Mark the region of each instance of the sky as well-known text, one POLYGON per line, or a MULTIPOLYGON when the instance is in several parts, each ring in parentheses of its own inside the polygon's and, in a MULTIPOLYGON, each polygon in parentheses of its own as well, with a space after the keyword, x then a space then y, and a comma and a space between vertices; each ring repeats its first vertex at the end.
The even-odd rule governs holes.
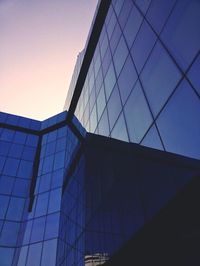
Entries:
POLYGON ((78 53, 83 49, 86 41, 97 3, 97 0, 0 0, 0 111, 32 118, 39 120, 43 120, 62 111, 78 53))

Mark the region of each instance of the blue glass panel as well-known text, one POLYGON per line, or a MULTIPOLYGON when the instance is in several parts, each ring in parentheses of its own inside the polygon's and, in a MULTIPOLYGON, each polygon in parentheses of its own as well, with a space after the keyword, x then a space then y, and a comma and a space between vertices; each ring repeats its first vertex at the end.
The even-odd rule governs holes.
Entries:
POLYGON ((97 98, 97 104, 98 118, 100 119, 101 116, 105 107, 106 103, 104 89, 103 85, 102 87, 97 98))
POLYGON ((35 213, 36 218, 37 216, 41 216, 46 214, 47 210, 48 203, 49 193, 44 193, 39 195, 38 195, 37 199, 37 203, 35 213))
POLYGON ((136 68, 137 68, 138 72, 140 72, 146 61, 148 56, 154 45, 156 40, 156 36, 146 22, 144 21, 138 34, 132 47, 131 52, 136 68))
POLYGON ((159 136, 157 130, 155 126, 152 126, 151 128, 141 143, 144 147, 145 146, 161 150, 163 150, 163 147, 159 136))
POLYGON ((11 194, 12 189, 14 184, 15 179, 11 177, 7 176, 1 176, 0 179, 0 193, 5 194, 11 194))
MULTIPOLYGON (((102 41, 100 45, 101 58, 104 58, 106 52, 108 47, 108 41, 107 34, 105 32, 105 26, 102 30, 101 36, 100 39, 103 35, 103 37, 102 41)), ((101 39, 100 40, 101 42, 101 39)))
POLYGON ((3 129, 2 133, 1 134, 1 140, 10 141, 12 141, 15 133, 15 131, 7 129, 3 129))
POLYGON ((22 127, 24 127, 29 128, 31 121, 32 120, 23 117, 19 117, 18 125, 22 127))
POLYGON ((98 125, 99 134, 101 135, 108 136, 110 134, 109 125, 107 112, 107 108, 105 108, 101 118, 98 125))
POLYGON ((58 237, 59 224, 59 220, 60 216, 59 213, 55 213, 57 214, 52 214, 47 216, 46 225, 45 234, 45 238, 46 240, 52 238, 58 237))
POLYGON ((20 226, 20 223, 8 222, 7 220, 4 224, 0 239, 0 245, 9 246, 11 246, 16 245, 17 241, 18 234, 20 226))
POLYGON ((107 72, 109 65, 110 67, 111 59, 111 53, 109 47, 106 52, 104 58, 103 56, 102 68, 104 76, 105 76, 105 75, 107 72))
POLYGON ((34 219, 33 224, 31 236, 31 240, 32 244, 34 242, 42 241, 43 240, 45 227, 46 216, 40 218, 34 219))
POLYGON ((200 96, 200 55, 192 66, 188 73, 188 76, 192 83, 195 88, 199 94, 200 96))
POLYGON ((32 169, 33 163, 27 161, 21 160, 20 163, 17 176, 19 177, 26 178, 30 178, 32 175, 32 169))
POLYGON ((11 266, 12 264, 13 257, 15 249, 13 248, 5 248, 1 247, 0 250, 0 265, 5 266, 11 266))
POLYGON ((8 220, 19 221, 21 220, 24 207, 25 201, 24 199, 20 198, 16 198, 12 197, 10 201, 6 217, 8 220))
POLYGON ((184 70, 187 68, 191 61, 199 50, 200 44, 200 29, 199 25, 200 3, 198 0, 183 0, 179 1, 178 0, 176 5, 161 36, 165 43, 172 53, 175 58, 182 68, 184 70))
POLYGON ((54 156, 52 155, 47 157, 44 159, 44 160, 42 168, 42 173, 45 174, 52 171, 53 166, 54 156))
POLYGON ((126 61, 124 66, 120 74, 118 81, 119 88, 122 101, 123 105, 126 102, 127 98, 131 91, 138 77, 132 61, 130 57, 131 56, 129 56, 126 61))
POLYGON ((0 174, 2 172, 5 162, 5 157, 1 156, 0 157, 0 174))
POLYGON ((24 236, 23 241, 23 245, 26 244, 28 244, 30 240, 31 232, 32 228, 33 220, 30 220, 28 221, 24 224, 25 228, 24 236))
POLYGON ((0 195, 0 219, 2 219, 2 221, 5 217, 6 212, 8 207, 9 202, 9 198, 8 196, 4 196, 0 195))
POLYGON ((2 123, 6 122, 6 121, 8 114, 1 112, 0 113, 0 122, 2 123))
POLYGON ((66 151, 61 151, 63 152, 59 152, 55 154, 54 164, 54 168, 52 169, 56 170, 60 168, 64 167, 65 152, 66 151))
POLYGON ((63 127, 59 129, 58 128, 58 132, 57 136, 58 138, 66 136, 68 133, 68 128, 67 127, 63 127))
POLYGON ((159 117, 157 122, 160 133, 166 149, 168 151, 173 152, 200 159, 200 125, 199 121, 200 113, 200 102, 198 98, 189 85, 185 80, 177 90, 159 117))
POLYGON ((152 110, 155 116, 156 116, 170 95, 175 88, 181 76, 180 73, 169 56, 159 42, 157 43, 153 51, 142 72, 141 77, 146 94, 150 104, 152 110))
POLYGON ((49 174, 43 175, 40 177, 40 181, 39 190, 40 193, 43 192, 50 190, 51 176, 50 172, 49 174))
POLYGON ((133 6, 133 2, 128 0, 129 1, 125 0, 122 8, 118 18, 120 24, 122 28, 123 29, 127 20, 128 17, 130 13, 133 6))
POLYGON ((105 77, 105 91, 107 99, 109 98, 110 94, 111 93, 114 86, 116 82, 116 78, 113 65, 112 62, 109 67, 108 71, 105 77))
POLYGON ((8 114, 7 119, 7 121, 5 121, 9 124, 13 125, 17 125, 18 123, 19 117, 18 117, 15 115, 8 114))
POLYGON ((60 210, 61 194, 62 194, 61 189, 55 189, 57 190, 52 190, 50 193, 49 205, 48 209, 48 213, 55 212, 60 210))
POLYGON ((47 266, 45 265, 52 266, 56 265, 56 258, 57 244, 57 240, 53 240, 49 241, 45 241, 43 247, 43 252, 42 257, 41 266, 47 266))
POLYGON ((91 109, 92 110, 96 99, 95 88, 93 87, 89 100, 90 110, 91 113, 91 109))
POLYGON ((10 142, 0 141, 0 155, 2 155, 6 156, 7 155, 10 148, 11 144, 10 142))
POLYGON ((122 112, 118 119, 111 133, 111 137, 114 138, 125 141, 128 141, 128 137, 126 127, 124 117, 122 112))
POLYGON ((146 101, 140 85, 139 82, 138 82, 132 92, 126 104, 124 109, 125 111, 125 115, 127 123, 129 133, 131 141, 138 143, 139 143, 146 132, 150 126, 153 120, 151 115, 146 101))
POLYGON ((65 138, 61 138, 57 140, 56 145, 56 152, 63 150, 66 148, 67 139, 65 138))
POLYGON ((95 81, 96 83, 96 94, 98 94, 100 89, 102 85, 103 79, 102 70, 100 67, 100 69, 97 76, 95 81))
POLYGON ((57 134, 57 130, 54 131, 49 133, 48 136, 48 142, 47 140, 48 143, 56 140, 57 134))
POLYGON ((111 38, 110 42, 110 46, 112 53, 113 55, 114 53, 114 52, 119 41, 121 34, 121 30, 118 23, 117 23, 114 30, 112 35, 111 38))
POLYGON ((47 144, 46 149, 45 155, 47 156, 54 153, 55 152, 56 142, 54 141, 55 142, 51 142, 47 144))
POLYGON ((112 129, 114 124, 116 121, 122 109, 122 107, 119 93, 118 88, 118 86, 116 85, 113 90, 108 102, 107 109, 108 107, 108 113, 110 125, 111 130, 112 129))
POLYGON ((147 9, 148 9, 151 2, 151 0, 135 0, 135 2, 140 9, 143 13, 144 15, 146 13, 147 9))
POLYGON ((120 39, 120 40, 114 54, 113 59, 116 71, 117 77, 121 71, 122 68, 124 64, 128 54, 128 50, 125 42, 123 36, 120 39))
POLYGON ((20 179, 22 178, 18 178, 14 180, 16 181, 15 182, 12 194, 15 196, 26 197, 29 195, 30 181, 31 180, 20 179))
POLYGON ((17 130, 14 137, 14 142, 22 144, 25 144, 26 140, 27 134, 21 132, 17 132, 17 130))
POLYGON ((155 29, 159 34, 161 30, 172 9, 176 1, 174 0, 167 0, 169 1, 162 0, 156 1, 158 0, 153 0, 151 3, 151 4, 147 13, 147 18, 150 22, 154 29, 155 29))
POLYGON ((95 131, 97 124, 97 118, 96 105, 95 105, 91 113, 90 118, 90 132, 94 133, 93 132, 95 131))
POLYGON ((40 130, 41 126, 41 122, 40 121, 32 120, 31 121, 30 128, 36 130, 40 130))
POLYGON ((28 255, 27 264, 25 265, 32 266, 40 265, 41 254, 42 248, 42 243, 37 243, 39 244, 34 244, 29 247, 29 251, 28 255))
POLYGON ((124 2, 124 0, 114 0, 116 1, 112 1, 114 6, 114 9, 117 15, 119 15, 120 12, 124 2))
POLYGON ((9 151, 9 156, 16 158, 20 158, 22 154, 24 146, 19 144, 12 144, 12 145, 9 151))
POLYGON ((5 165, 3 171, 3 172, 5 175, 16 176, 17 171, 19 164, 20 161, 16 159, 8 158, 7 159, 5 163, 5 165))
POLYGON ((28 146, 36 147, 38 142, 38 136, 28 134, 30 135, 27 136, 26 143, 28 146))
POLYGON ((23 159, 27 160, 32 161, 34 160, 35 156, 36 149, 32 147, 29 147, 25 146, 23 151, 22 158, 23 159))
POLYGON ((112 33, 117 22, 116 16, 115 15, 113 11, 109 22, 107 26, 107 30, 109 38, 111 37, 112 33))
POLYGON ((129 47, 130 49, 132 45, 137 33, 139 29, 143 19, 141 15, 138 10, 134 7, 133 7, 130 14, 124 29, 124 32, 125 38, 129 47))
POLYGON ((17 263, 18 266, 22 265, 26 265, 26 259, 28 250, 28 246, 23 246, 25 247, 21 247, 19 256, 18 265, 17 263))
POLYGON ((60 169, 52 173, 52 179, 51 188, 55 188, 61 186, 62 186, 63 180, 64 170, 62 169, 60 169))

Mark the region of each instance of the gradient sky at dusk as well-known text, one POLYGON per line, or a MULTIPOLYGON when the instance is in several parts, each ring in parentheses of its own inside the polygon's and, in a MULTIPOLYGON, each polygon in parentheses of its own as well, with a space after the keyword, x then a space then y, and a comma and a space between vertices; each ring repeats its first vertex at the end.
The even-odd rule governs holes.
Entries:
POLYGON ((42 120, 62 111, 78 53, 84 48, 85 43, 96 7, 97 0, 0 0, 0 111, 37 119, 42 120))

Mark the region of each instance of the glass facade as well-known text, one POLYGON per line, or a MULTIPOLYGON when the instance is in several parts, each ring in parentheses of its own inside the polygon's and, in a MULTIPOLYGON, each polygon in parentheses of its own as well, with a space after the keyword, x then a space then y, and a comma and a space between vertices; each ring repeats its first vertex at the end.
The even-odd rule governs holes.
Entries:
POLYGON ((73 134, 67 125, 59 126, 66 119, 66 111, 42 122, 32 120, 3 113, 0 113, 0 120, 2 124, 0 131, 0 157, 1 155, 0 179, 0 265, 5 266, 16 265, 20 266, 25 265, 56 265, 56 258, 59 235, 59 229, 61 210, 61 203, 63 180, 66 169, 70 161, 75 148, 79 143, 78 139, 73 134))
MULTIPOLYGON (((137 235, 168 203, 172 199, 200 173, 200 155, 200 81, 199 77, 200 57, 200 0, 102 0, 97 3, 97 8, 84 50, 79 54, 65 104, 65 111, 42 122, 0 112, 0 266, 7 266, 98 266, 108 262, 128 240, 137 235)), ((191 234, 198 235, 198 226, 191 234)), ((183 230, 182 238, 189 232, 183 230)))
POLYGON ((200 103, 199 75, 200 27, 199 15, 200 11, 200 2, 196 0, 180 0, 160 1, 112 0, 95 51, 76 110, 76 115, 84 127, 90 132, 131 142, 195 158, 200 159, 199 139, 200 131, 198 116, 200 103))

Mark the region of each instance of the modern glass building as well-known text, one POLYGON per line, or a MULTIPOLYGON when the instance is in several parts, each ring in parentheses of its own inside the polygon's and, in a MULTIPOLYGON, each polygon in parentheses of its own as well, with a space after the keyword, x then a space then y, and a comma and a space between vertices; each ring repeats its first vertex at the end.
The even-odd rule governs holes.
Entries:
POLYGON ((127 265, 131 258, 131 265, 200 265, 199 246, 200 219, 197 214, 199 198, 200 180, 200 74, 200 0, 100 0, 98 4, 84 50, 79 54, 63 112, 42 122, 0 112, 0 266, 7 266, 66 266, 127 265))
MULTIPOLYGON (((115 0, 109 1, 108 14, 104 14, 106 7, 102 8, 102 12, 96 15, 96 20, 103 20, 101 33, 94 22, 88 40, 96 38, 96 46, 92 47, 95 53, 91 55, 88 70, 85 74, 85 80, 81 89, 81 94, 77 102, 75 113, 82 125, 90 132, 123 140, 162 150, 184 155, 190 157, 200 159, 200 122, 199 118, 200 110, 200 82, 199 77, 200 53, 200 2, 196 0, 159 0, 115 0)), ((88 41, 84 50, 78 60, 66 102, 65 109, 69 108, 79 72, 83 74, 84 70, 81 66, 83 59, 83 52, 88 58, 87 47, 90 46, 88 41)))

